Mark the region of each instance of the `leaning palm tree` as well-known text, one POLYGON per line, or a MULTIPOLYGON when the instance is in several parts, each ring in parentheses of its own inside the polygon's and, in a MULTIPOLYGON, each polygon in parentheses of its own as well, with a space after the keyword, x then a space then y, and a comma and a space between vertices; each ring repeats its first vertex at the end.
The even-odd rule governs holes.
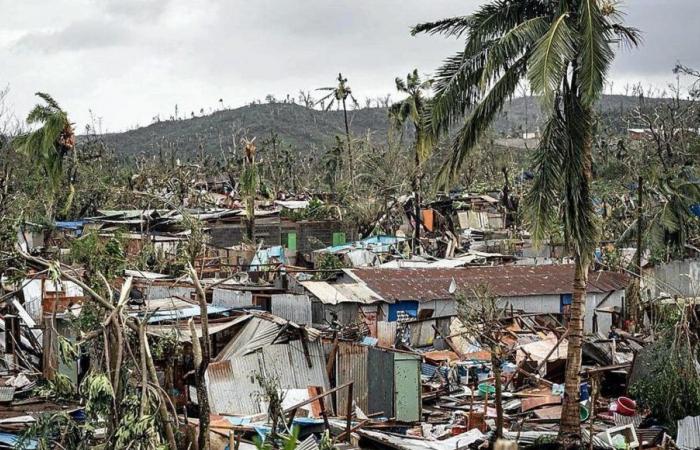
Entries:
POLYGON ((360 105, 352 94, 352 90, 348 84, 348 80, 339 73, 337 78, 338 84, 335 86, 319 88, 316 90, 326 91, 330 91, 327 95, 317 101, 317 104, 325 105, 326 112, 335 104, 342 107, 343 113, 348 156, 350 178, 351 184, 354 188, 354 173, 353 156, 347 111, 347 102, 350 101, 356 106, 360 105))
POLYGON ((580 433, 579 404, 579 372, 581 368, 581 348, 588 272, 598 235, 598 225, 591 195, 593 128, 593 108, 602 93, 606 76, 614 56, 614 45, 620 42, 635 46, 638 42, 638 32, 621 24, 621 16, 612 3, 595 0, 493 0, 478 9, 473 15, 416 25, 413 34, 424 32, 467 37, 464 49, 446 60, 438 71, 430 118, 434 132, 445 132, 460 119, 464 120, 453 142, 451 155, 439 175, 444 182, 456 176, 463 161, 521 82, 527 81, 540 99, 547 120, 541 140, 534 157, 536 172, 532 187, 526 198, 526 214, 534 240, 542 240, 561 220, 566 243, 575 260, 573 295, 568 335, 569 341, 565 388, 560 434, 562 441, 580 433))
POLYGON ((429 103, 427 92, 432 84, 432 80, 422 80, 416 68, 406 76, 406 80, 397 77, 395 81, 397 90, 406 95, 404 99, 392 105, 389 111, 390 118, 398 127, 402 127, 409 122, 413 127, 415 132, 414 153, 415 171, 412 182, 414 196, 416 225, 414 231, 413 253, 417 254, 420 247, 421 203, 421 184, 423 175, 422 170, 423 165, 432 152, 433 144, 432 134, 426 118, 426 113, 429 103))
MULTIPOLYGON (((30 112, 26 120, 29 125, 41 125, 40 127, 15 139, 14 144, 17 151, 26 155, 44 174, 48 180, 53 198, 50 203, 52 207, 48 210, 49 219, 53 219, 53 205, 63 177, 63 160, 75 148, 76 140, 72 125, 68 118, 67 114, 49 94, 39 92, 35 94, 47 104, 38 104, 30 112)), ((65 209, 68 210, 73 196, 73 187, 71 183, 71 192, 68 198, 65 209)))

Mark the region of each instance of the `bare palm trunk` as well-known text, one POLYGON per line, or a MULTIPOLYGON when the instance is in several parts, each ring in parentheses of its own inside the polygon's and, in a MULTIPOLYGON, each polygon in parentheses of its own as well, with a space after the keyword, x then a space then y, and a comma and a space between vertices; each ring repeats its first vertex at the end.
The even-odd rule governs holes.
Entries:
POLYGON ((246 220, 246 237, 254 246, 255 242, 255 214, 254 209, 255 197, 249 197, 246 201, 246 211, 247 215, 246 220))
POLYGON ((413 182, 413 186, 415 206, 415 227, 414 231, 413 254, 415 255, 419 254, 420 246, 420 230, 422 222, 421 211, 421 167, 419 154, 416 148, 415 162, 416 166, 416 173, 413 182))
MULTIPOLYGON (((573 295, 568 326, 568 343, 567 362, 565 376, 565 386, 559 438, 563 443, 576 443, 580 441, 580 374, 582 363, 582 346, 587 290, 587 284, 592 255, 578 250, 575 255, 575 271, 573 287, 573 295)), ((593 137, 592 128, 589 124, 593 113, 588 109, 583 107, 583 115, 588 119, 582 142, 581 159, 583 176, 578 190, 581 197, 581 207, 593 211, 592 200, 590 196, 590 188, 592 180, 592 159, 593 137)), ((588 243, 580 242, 578 248, 589 248, 594 247, 588 243)))
POLYGON ((492 369, 494 374, 495 384, 495 395, 496 417, 496 439, 499 439, 503 437, 503 416, 502 393, 502 388, 501 371, 500 360, 495 353, 499 349, 495 348, 491 348, 491 357, 492 369))
POLYGON ((349 170, 351 185, 354 194, 355 181, 354 172, 353 154, 351 144, 351 139, 349 130, 349 126, 345 99, 343 97, 342 102, 344 117, 344 122, 346 135, 349 165, 349 170))
POLYGON ((202 342, 200 347, 199 341, 192 322, 190 322, 191 333, 193 345, 193 351, 195 355, 195 379, 198 405, 199 409, 199 423, 198 450, 209 450, 210 446, 209 437, 210 413, 210 409, 208 397, 208 390, 205 376, 211 357, 211 343, 208 331, 208 312, 207 308, 206 295, 194 268, 190 265, 189 270, 190 276, 195 284, 198 302, 200 309, 200 317, 202 333, 202 342))
POLYGON ((576 257, 575 266, 575 276, 573 288, 573 296, 568 327, 568 345, 567 362, 565 378, 565 389, 561 419, 560 436, 578 435, 580 431, 580 414, 579 409, 580 379, 579 375, 582 363, 582 344, 586 297, 586 288, 590 263, 588 258, 576 257))

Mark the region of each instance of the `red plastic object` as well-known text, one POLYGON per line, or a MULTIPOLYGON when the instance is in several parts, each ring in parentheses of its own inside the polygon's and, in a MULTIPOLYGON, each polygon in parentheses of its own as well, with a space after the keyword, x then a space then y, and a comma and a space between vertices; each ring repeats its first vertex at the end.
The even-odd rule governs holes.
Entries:
POLYGON ((636 409, 636 402, 628 397, 619 397, 617 400, 617 413, 622 415, 629 416, 634 416, 636 409))

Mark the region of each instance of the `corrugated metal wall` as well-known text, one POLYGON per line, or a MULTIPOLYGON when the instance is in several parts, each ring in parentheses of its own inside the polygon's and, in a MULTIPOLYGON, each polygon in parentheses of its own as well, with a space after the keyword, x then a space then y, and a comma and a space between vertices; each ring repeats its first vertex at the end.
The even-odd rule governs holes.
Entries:
POLYGON ((307 343, 312 366, 309 366, 300 340, 296 340, 285 344, 269 345, 253 353, 243 356, 236 356, 229 359, 211 364, 207 373, 207 381, 212 412, 243 415, 260 413, 259 394, 261 389, 255 378, 256 374, 278 378, 281 389, 305 389, 309 386, 320 386, 327 390, 331 388, 325 369, 325 360, 320 340, 307 343))
MULTIPOLYGON (((369 347, 363 345, 347 343, 339 343, 336 359, 336 385, 338 386, 353 380, 353 397, 356 404, 361 410, 368 411, 368 351, 369 347)), ((338 413, 343 415, 347 408, 347 390, 343 389, 336 393, 336 402, 338 413)))
POLYGON ((212 305, 231 307, 238 308, 251 306, 253 305, 251 292, 240 291, 225 289, 218 289, 214 288, 212 294, 212 305))
POLYGON ((339 322, 346 325, 359 321, 359 305, 356 303, 341 303, 336 305, 324 304, 318 301, 314 301, 312 304, 312 321, 316 324, 328 324, 333 320, 332 313, 335 313, 339 322))
POLYGON ((379 321, 377 323, 377 331, 378 345, 382 347, 393 347, 396 338, 396 334, 397 322, 379 321))
POLYGON ((194 291, 194 288, 175 286, 167 286, 153 285, 145 287, 143 292, 146 299, 161 299, 173 297, 180 297, 186 299, 192 299, 191 295, 194 291))
POLYGON ((213 413, 226 414, 248 415, 262 413, 259 398, 261 390, 255 378, 256 374, 260 373, 259 353, 254 353, 242 357, 238 357, 221 362, 211 363, 205 375, 209 394, 209 400, 213 413))
POLYGON ((271 296, 271 313, 290 321, 300 324, 312 324, 312 312, 311 301, 307 295, 281 294, 275 294, 271 296))
POLYGON ((271 376, 275 376, 279 379, 281 387, 285 389, 305 389, 309 386, 320 386, 328 391, 330 385, 325 368, 325 359, 320 341, 308 342, 309 355, 313 365, 309 367, 300 339, 284 344, 276 344, 262 348, 262 357, 265 373, 271 376))
POLYGON ((666 264, 659 265, 647 272, 650 276, 645 276, 644 280, 645 284, 648 284, 653 294, 658 296, 664 293, 672 295, 697 296, 700 288, 700 260, 685 260, 683 261, 673 261, 666 264))

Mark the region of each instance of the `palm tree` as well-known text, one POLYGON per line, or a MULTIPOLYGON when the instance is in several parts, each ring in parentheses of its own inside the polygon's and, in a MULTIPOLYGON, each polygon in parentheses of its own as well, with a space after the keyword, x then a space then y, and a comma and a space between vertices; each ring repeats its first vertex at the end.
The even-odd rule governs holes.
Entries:
POLYGON ((256 147, 254 143, 255 137, 251 140, 245 139, 243 141, 245 153, 243 168, 241 173, 240 188, 242 196, 245 198, 246 224, 246 238, 251 244, 255 245, 255 201, 258 190, 260 186, 260 177, 258 173, 256 158, 256 147))
MULTIPOLYGON (((54 215, 53 207, 55 199, 60 187, 63 176, 63 160, 75 148, 76 140, 73 127, 66 112, 62 110, 58 104, 49 94, 39 92, 34 95, 42 99, 46 104, 37 104, 29 113, 26 120, 29 125, 42 125, 33 131, 19 136, 13 141, 17 151, 26 155, 43 171, 49 182, 51 189, 52 197, 48 213, 49 219, 52 220, 54 215)), ((65 210, 69 209, 72 201, 74 189, 71 182, 71 190, 66 203, 65 210)))
POLYGON ((564 400, 560 432, 562 441, 580 433, 579 404, 579 377, 587 279, 592 254, 597 242, 599 228, 591 197, 593 126, 593 107, 603 90, 605 78, 614 57, 615 42, 637 45, 639 39, 637 30, 622 25, 620 14, 611 3, 594 0, 491 0, 472 15, 416 25, 412 34, 424 32, 467 38, 464 49, 446 60, 438 71, 430 117, 434 132, 443 133, 460 119, 465 119, 453 142, 451 154, 440 173, 443 182, 455 177, 463 161, 521 82, 527 81, 540 98, 547 122, 534 158, 536 172, 532 187, 526 198, 526 215, 534 240, 542 240, 561 218, 566 243, 575 260, 575 275, 568 337, 569 341, 564 400))
POLYGON ((408 95, 403 100, 392 105, 389 111, 390 117, 398 127, 403 127, 408 121, 414 128, 415 134, 414 151, 415 173, 412 181, 414 197, 416 225, 414 231, 413 253, 417 254, 420 247, 421 201, 422 166, 433 150, 433 140, 425 114, 429 103, 426 94, 432 84, 432 80, 422 80, 415 68, 405 79, 395 78, 396 87, 399 92, 408 95))
POLYGON ((348 98, 355 106, 359 105, 352 93, 352 88, 347 84, 348 80, 339 73, 337 78, 338 84, 337 86, 319 88, 316 90, 326 91, 330 91, 327 95, 316 102, 325 105, 326 112, 335 104, 341 106, 343 111, 348 157, 351 186, 354 188, 354 169, 348 118, 347 113, 347 104, 348 98), (328 100, 327 106, 325 102, 328 100))

